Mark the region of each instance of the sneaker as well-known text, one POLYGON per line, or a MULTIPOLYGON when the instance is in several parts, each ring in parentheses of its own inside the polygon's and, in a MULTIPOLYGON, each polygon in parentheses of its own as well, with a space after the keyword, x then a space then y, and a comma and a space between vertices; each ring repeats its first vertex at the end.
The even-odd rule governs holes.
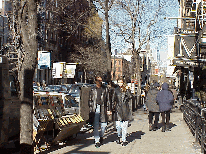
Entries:
POLYGON ((129 142, 124 142, 123 141, 122 146, 126 146, 128 143, 129 142))
POLYGON ((116 142, 117 144, 121 144, 120 139, 120 137, 117 137, 116 142))
POLYGON ((152 131, 153 130, 152 125, 153 124, 149 124, 149 131, 152 131))
POLYGON ((159 130, 158 129, 158 127, 156 126, 154 126, 153 131, 159 130))
POLYGON ((100 137, 100 144, 103 145, 103 137, 100 137))
POLYGON ((95 142, 95 147, 98 148, 102 145, 98 142, 96 144, 95 142))
POLYGON ((166 131, 171 131, 168 125, 166 125, 166 131))
POLYGON ((165 132, 165 126, 162 126, 162 132, 165 132))

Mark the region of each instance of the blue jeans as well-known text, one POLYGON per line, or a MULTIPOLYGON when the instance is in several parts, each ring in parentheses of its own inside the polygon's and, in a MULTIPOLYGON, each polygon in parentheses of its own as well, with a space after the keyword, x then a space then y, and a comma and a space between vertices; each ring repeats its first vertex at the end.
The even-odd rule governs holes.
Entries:
POLYGON ((106 122, 100 122, 100 105, 97 104, 95 115, 94 122, 94 133, 95 143, 99 143, 100 137, 103 137, 107 124, 106 122), (101 123, 101 130, 99 133, 99 126, 101 123))
POLYGON ((126 138, 128 125, 128 121, 116 121, 116 125, 117 133, 118 137, 122 137, 122 141, 125 142, 126 142, 126 138))

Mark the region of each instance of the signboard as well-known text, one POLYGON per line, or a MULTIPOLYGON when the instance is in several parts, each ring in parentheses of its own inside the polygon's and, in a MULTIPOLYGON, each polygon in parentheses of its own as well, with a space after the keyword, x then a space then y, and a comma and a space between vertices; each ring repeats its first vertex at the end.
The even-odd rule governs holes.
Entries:
POLYGON ((175 36, 174 35, 170 35, 169 37, 168 35, 168 50, 167 59, 172 60, 174 57, 174 50, 175 36))
POLYGON ((175 74, 173 74, 174 70, 176 66, 167 66, 167 70, 166 77, 175 77, 175 74))
POLYGON ((50 63, 51 61, 50 56, 50 52, 46 51, 38 51, 38 69, 44 69, 49 68, 49 70, 51 66, 50 63))
POLYGON ((76 65, 66 65, 66 71, 65 69, 66 78, 74 78, 75 74, 76 65))
POLYGON ((175 34, 177 34, 190 35, 195 36, 196 34, 195 30, 193 29, 188 29, 175 27, 175 31, 174 29, 175 34))
POLYGON ((63 70, 63 63, 53 63, 53 71, 52 69, 53 74, 52 72, 53 78, 62 78, 63 70))
POLYGON ((157 66, 155 66, 155 73, 153 74, 158 75, 159 71, 159 67, 157 66))

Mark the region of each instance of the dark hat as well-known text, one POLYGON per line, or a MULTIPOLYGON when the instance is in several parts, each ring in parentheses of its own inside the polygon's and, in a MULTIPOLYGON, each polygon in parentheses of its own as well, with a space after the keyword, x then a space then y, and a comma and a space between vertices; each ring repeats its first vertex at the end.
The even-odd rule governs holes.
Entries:
POLYGON ((159 87, 160 87, 160 84, 156 82, 154 84, 154 88, 159 87))

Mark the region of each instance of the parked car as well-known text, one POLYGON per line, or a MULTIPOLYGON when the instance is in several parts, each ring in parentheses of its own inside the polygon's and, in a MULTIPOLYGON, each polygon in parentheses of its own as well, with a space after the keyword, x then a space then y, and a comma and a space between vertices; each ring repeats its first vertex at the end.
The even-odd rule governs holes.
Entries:
POLYGON ((33 86, 33 92, 45 91, 44 90, 42 87, 38 86, 33 86))
POLYGON ((59 92, 63 93, 67 93, 68 91, 68 87, 67 89, 66 85, 49 85, 45 87, 44 90, 48 92, 54 92, 61 93, 59 92))
POLYGON ((75 99, 79 104, 80 100, 80 94, 82 85, 80 84, 73 84, 70 89, 68 93, 69 94, 75 98, 75 99))
POLYGON ((70 95, 67 95, 63 98, 65 99, 64 102, 64 106, 65 114, 75 114, 73 113, 79 114, 79 104, 75 99, 74 97, 70 95))

